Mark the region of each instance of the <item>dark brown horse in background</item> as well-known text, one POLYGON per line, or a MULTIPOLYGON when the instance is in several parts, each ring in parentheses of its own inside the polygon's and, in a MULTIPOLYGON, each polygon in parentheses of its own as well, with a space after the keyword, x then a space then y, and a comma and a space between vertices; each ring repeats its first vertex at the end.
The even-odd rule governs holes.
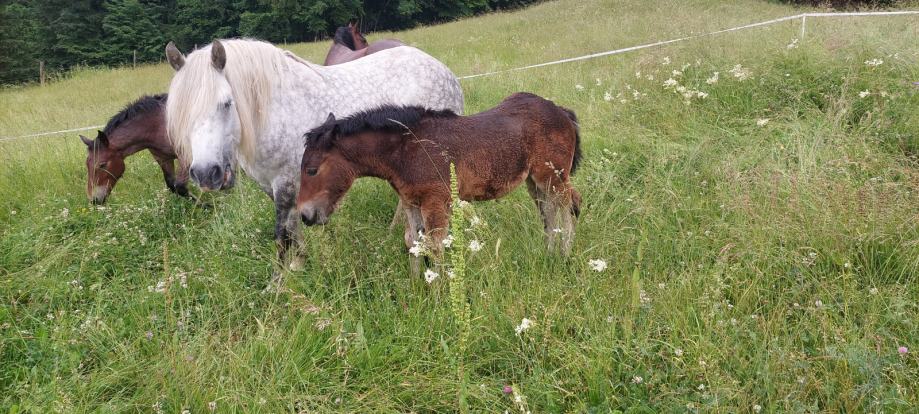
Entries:
MULTIPOLYGON (((581 197, 569 181, 581 158, 579 130, 575 113, 533 94, 517 93, 507 98, 494 108, 471 116, 459 116, 447 111, 438 112, 417 107, 386 107, 359 113, 337 121, 331 113, 325 124, 308 133, 301 166, 301 183, 296 205, 306 225, 326 224, 356 178, 370 176, 387 180, 398 194, 408 218, 404 241, 409 248, 419 241, 419 231, 425 232, 430 241, 426 246, 438 255, 448 231, 450 213, 449 164, 455 163, 459 195, 462 200, 490 200, 503 197, 524 181, 542 216, 546 240, 551 251, 558 248, 566 255, 571 249, 581 197)), ((419 274, 420 258, 412 257, 411 267, 413 274, 419 274)))
POLYGON ((395 39, 386 39, 378 41, 368 45, 366 39, 355 24, 349 23, 348 27, 339 27, 336 31, 332 45, 324 61, 325 66, 339 64, 355 60, 367 55, 372 54, 387 49, 406 45, 400 41, 395 39))
POLYGON ((95 141, 80 134, 81 141, 87 146, 88 153, 86 163, 88 172, 87 195, 94 204, 103 204, 115 185, 125 172, 125 158, 139 151, 148 150, 160 166, 167 186, 173 193, 183 196, 189 196, 187 188, 188 168, 180 163, 177 174, 174 166, 177 155, 166 137, 165 124, 165 94, 151 96, 144 96, 129 105, 109 120, 104 129, 98 132, 95 141))

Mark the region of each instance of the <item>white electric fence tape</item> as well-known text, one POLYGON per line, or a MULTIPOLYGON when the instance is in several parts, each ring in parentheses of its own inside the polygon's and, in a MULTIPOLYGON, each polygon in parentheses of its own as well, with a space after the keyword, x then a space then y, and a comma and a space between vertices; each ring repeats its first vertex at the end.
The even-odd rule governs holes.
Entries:
MULTIPOLYGON (((773 19, 706 33, 629 47, 570 58, 513 68, 459 77, 458 80, 464 80, 536 68, 584 60, 613 55, 695 39, 731 32, 764 26, 796 19, 801 19, 801 36, 805 36, 806 17, 840 17, 863 16, 885 16, 918 15, 919 11, 892 11, 890 12, 851 12, 829 13, 806 13, 773 19)), ((38 133, 14 137, 0 137, 0 142, 28 138, 34 138, 65 133, 101 128, 102 126, 85 127, 58 131, 38 133)))

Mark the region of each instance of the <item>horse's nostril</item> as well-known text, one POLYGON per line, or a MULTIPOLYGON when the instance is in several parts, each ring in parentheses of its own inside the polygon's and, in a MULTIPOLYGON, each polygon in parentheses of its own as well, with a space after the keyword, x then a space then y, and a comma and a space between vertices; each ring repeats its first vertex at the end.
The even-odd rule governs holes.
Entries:
POLYGON ((223 173, 222 168, 216 165, 215 165, 210 169, 209 176, 213 183, 221 183, 223 180, 223 173))
POLYGON ((314 224, 315 220, 313 215, 308 215, 305 213, 301 213, 301 218, 304 224, 306 225, 310 225, 314 224))

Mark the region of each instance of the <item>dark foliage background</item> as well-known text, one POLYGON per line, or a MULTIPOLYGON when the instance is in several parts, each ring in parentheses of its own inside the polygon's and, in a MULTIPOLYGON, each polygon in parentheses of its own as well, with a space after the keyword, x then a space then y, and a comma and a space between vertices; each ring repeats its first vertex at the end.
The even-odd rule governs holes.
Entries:
POLYGON ((0 3, 0 84, 12 84, 33 81, 38 78, 38 60, 44 61, 48 72, 60 72, 77 65, 118 65, 131 63, 136 50, 138 63, 162 60, 164 43, 173 39, 183 51, 208 43, 214 38, 253 37, 275 42, 295 42, 316 40, 331 34, 335 28, 351 20, 361 20, 364 31, 405 29, 416 25, 446 21, 497 9, 515 8, 539 0, 8 0, 0 3))

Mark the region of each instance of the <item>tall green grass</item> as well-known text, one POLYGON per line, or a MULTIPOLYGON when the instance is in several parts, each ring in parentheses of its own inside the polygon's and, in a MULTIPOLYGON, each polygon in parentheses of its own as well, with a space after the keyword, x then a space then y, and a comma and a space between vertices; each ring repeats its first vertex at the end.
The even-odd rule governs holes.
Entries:
MULTIPOLYGON (((795 22, 613 57, 464 81, 468 113, 489 108, 514 91, 532 91, 578 112, 586 160, 573 182, 585 198, 571 258, 545 254, 538 214, 524 189, 498 201, 474 205, 484 224, 474 235, 485 247, 464 257, 470 332, 461 377, 457 377, 455 347, 460 341, 446 276, 429 283, 410 277, 401 232, 386 229, 397 198, 384 182, 360 180, 327 227, 307 229, 306 269, 287 275, 281 292, 266 292, 274 256, 272 204, 248 179, 230 193, 204 195, 210 210, 169 195, 148 155, 134 157, 105 209, 90 208, 85 198, 85 150, 75 136, 0 142, 0 410, 12 412, 208 412, 212 403, 215 412, 456 412, 460 387, 471 412, 599 412, 912 412, 919 403, 919 287, 919 140, 919 54, 917 18, 809 19, 807 36, 788 49, 801 30, 795 22), (669 78, 708 95, 689 99, 662 84, 669 78), (751 75, 743 81, 729 72, 738 64, 751 75), (609 266, 596 272, 589 260, 602 260, 609 266), (533 323, 516 333, 524 317, 533 323)), ((459 76, 675 37, 798 12, 785 6, 753 1, 563 1, 385 36, 404 38, 446 62, 459 76)), ((137 95, 165 90, 172 70, 162 64, 131 70, 88 70, 49 86, 0 91, 0 130, 4 136, 100 123, 137 95)), ((313 61, 321 59, 325 43, 288 46, 313 61)))

